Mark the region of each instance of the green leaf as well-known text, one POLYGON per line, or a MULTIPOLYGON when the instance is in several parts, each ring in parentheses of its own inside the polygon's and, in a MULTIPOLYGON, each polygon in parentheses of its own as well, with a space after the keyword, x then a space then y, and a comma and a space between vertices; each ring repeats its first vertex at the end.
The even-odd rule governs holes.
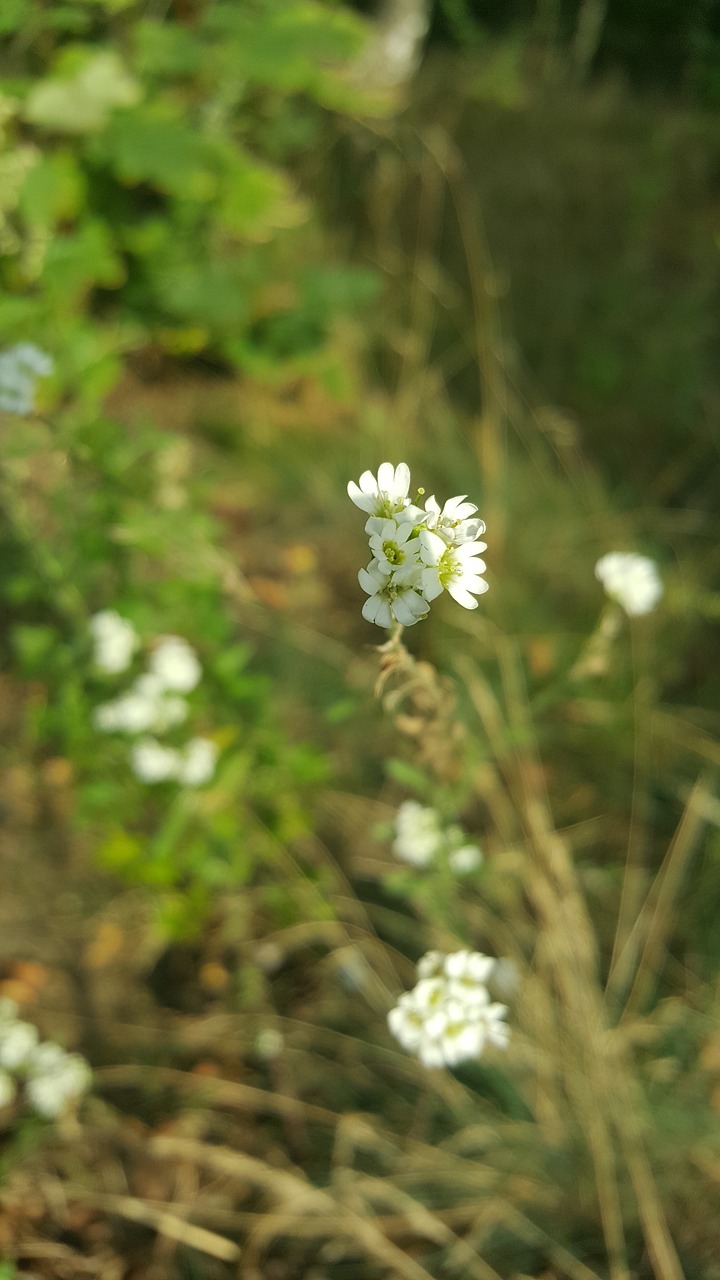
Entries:
POLYGON ((22 667, 26 672, 36 675, 46 673, 58 648, 58 636, 52 628, 42 626, 16 625, 12 633, 13 646, 22 667))
POLYGON ((28 0, 4 0, 0 10, 0 35, 9 35, 28 24, 30 16, 30 6, 28 0))
POLYGON ((30 92, 25 102, 23 114, 26 120, 54 132, 85 134, 101 131, 107 123, 113 110, 119 107, 129 107, 140 101, 142 91, 139 83, 126 69, 119 55, 112 50, 102 51, 73 50, 64 52, 60 64, 66 72, 39 82, 30 92))
POLYGON ((42 275, 42 284, 54 302, 65 309, 71 309, 88 290, 97 285, 113 288, 123 283, 125 276, 124 264, 114 249, 109 231, 103 222, 89 218, 74 232, 67 235, 55 237, 49 246, 42 275))
POLYGON ((211 148, 199 132, 172 115, 165 106, 156 104, 152 108, 123 113, 113 120, 102 140, 101 156, 109 160, 121 181, 133 185, 146 183, 160 191, 198 201, 207 201, 215 194, 218 184, 211 148))
POLYGON ((73 153, 68 150, 61 149, 44 155, 29 173, 20 193, 19 206, 27 222, 33 226, 50 228, 58 222, 74 218, 85 202, 86 180, 73 153))

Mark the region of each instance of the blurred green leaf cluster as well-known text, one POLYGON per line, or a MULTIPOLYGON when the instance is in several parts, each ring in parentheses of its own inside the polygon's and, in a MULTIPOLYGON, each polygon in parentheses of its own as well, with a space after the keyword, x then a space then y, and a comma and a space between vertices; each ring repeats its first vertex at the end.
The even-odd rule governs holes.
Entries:
POLYGON ((372 292, 372 274, 332 269, 313 235, 311 203, 302 194, 289 168, 294 154, 315 142, 323 109, 353 113, 371 105, 346 74, 364 40, 363 22, 346 10, 319 0, 260 0, 171 7, 165 17, 125 0, 73 0, 49 7, 35 0, 3 5, 0 90, 0 342, 28 335, 58 356, 64 385, 97 400, 115 380, 120 353, 148 345, 177 357, 207 352, 215 359, 268 376, 322 350, 335 317, 363 303, 372 292))

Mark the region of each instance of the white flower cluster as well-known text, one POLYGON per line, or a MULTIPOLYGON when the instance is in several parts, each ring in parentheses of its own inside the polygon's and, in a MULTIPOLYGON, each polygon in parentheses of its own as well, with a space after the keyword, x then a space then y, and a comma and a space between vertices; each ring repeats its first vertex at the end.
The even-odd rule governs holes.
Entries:
POLYGON ((36 1027, 17 1018, 18 1007, 14 1001, 3 999, 0 1003, 0 1107, 7 1106, 15 1100, 19 1085, 23 1086, 25 1099, 37 1113, 47 1118, 54 1118, 60 1115, 89 1088, 91 1081, 91 1070, 82 1055, 69 1053, 52 1041, 40 1042, 36 1027))
MULTIPOLYGON (((97 706, 93 714, 93 724, 98 731, 148 735, 133 743, 130 752, 131 767, 138 778, 149 785, 172 780, 184 786, 201 786, 213 777, 217 761, 217 746, 208 738, 194 737, 179 749, 160 743, 154 735, 164 733, 184 722, 188 714, 188 705, 184 695, 193 691, 201 679, 202 668, 195 652, 186 640, 179 636, 169 635, 158 639, 150 655, 147 671, 137 677, 128 690, 115 699, 97 706)), ((94 663, 106 673, 119 673, 127 669, 141 640, 132 625, 113 610, 105 610, 95 615, 89 623, 94 643, 94 663)))
POLYGON ((54 362, 50 356, 32 343, 19 343, 0 354, 0 410, 21 415, 33 412, 36 383, 38 378, 48 376, 53 372, 54 362))
POLYGON ((641 616, 652 612, 663 594, 663 585, 655 562, 648 557, 635 553, 610 553, 600 558, 595 567, 595 575, 602 584, 608 596, 619 604, 629 616, 641 616))
POLYGON ((364 529, 369 536, 372 560, 358 575, 360 585, 368 597, 362 609, 364 619, 384 628, 391 628, 394 622, 408 627, 427 616, 431 602, 445 590, 463 607, 473 610, 479 602, 474 598, 488 590, 488 583, 480 576, 487 568, 480 555, 487 545, 477 540, 485 530, 484 522, 476 516, 477 507, 462 495, 449 499, 442 508, 433 496, 426 499, 422 508, 409 498, 410 472, 407 464, 382 462, 376 478, 369 470, 362 474, 358 484, 349 482, 348 493, 352 502, 369 515, 364 529))
POLYGON ((403 994, 387 1017, 390 1030, 402 1047, 415 1054, 425 1067, 455 1066, 461 1062, 478 1057, 488 1043, 504 1048, 508 1042, 508 1029, 504 1019, 508 1007, 491 1001, 486 983, 498 961, 481 953, 462 950, 451 955, 432 950, 417 965, 418 982, 412 990, 403 994))
POLYGON ((467 841, 465 834, 459 826, 444 827, 439 813, 433 808, 424 806, 413 800, 406 800, 400 806, 395 817, 395 836, 392 847, 394 853, 397 858, 417 867, 426 867, 444 855, 451 870, 459 874, 468 874, 477 868, 483 860, 481 851, 477 845, 467 841))

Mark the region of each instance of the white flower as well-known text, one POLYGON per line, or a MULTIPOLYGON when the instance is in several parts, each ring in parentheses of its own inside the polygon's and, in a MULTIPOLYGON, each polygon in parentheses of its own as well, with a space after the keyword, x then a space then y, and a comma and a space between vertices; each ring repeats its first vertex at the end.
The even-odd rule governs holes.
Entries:
POLYGON ((18 1020, 8 1020, 0 1024, 0 1067, 13 1071, 22 1067, 38 1043, 38 1033, 36 1028, 31 1024, 18 1020))
POLYGON ((485 549, 486 543, 472 542, 456 546, 448 546, 439 535, 429 530, 422 530, 419 536, 421 546, 420 555, 425 568, 421 576, 421 588, 426 600, 431 601, 445 589, 463 607, 474 610, 479 602, 473 597, 488 591, 488 583, 479 575, 486 570, 485 562, 479 557, 479 552, 485 549))
POLYGON ((418 592, 411 581, 396 581, 381 572, 374 560, 366 569, 361 569, 358 574, 359 583, 369 597, 363 606, 362 615, 366 620, 384 628, 391 628, 394 619, 403 626, 411 626, 427 615, 428 609, 427 601, 418 592))
POLYGON ((48 1041, 38 1046, 27 1062, 28 1078, 26 1084, 26 1094, 29 1102, 36 1111, 47 1118, 54 1118, 62 1113, 68 1105, 88 1089, 91 1082, 91 1072, 88 1064, 79 1054, 67 1054, 59 1045, 48 1041))
POLYGON ((406 800, 400 806, 396 815, 396 835, 392 845, 393 853, 401 860, 420 867, 427 866, 435 857, 443 842, 443 834, 438 813, 432 808, 423 806, 413 800, 406 800))
POLYGON ((629 616, 640 616, 652 612, 664 592, 656 564, 652 559, 636 553, 610 553, 601 558, 596 564, 595 573, 609 597, 619 603, 629 616))
POLYGON ((125 671, 130 664, 133 654, 139 643, 139 638, 131 623, 113 610, 103 610, 93 616, 89 624, 94 643, 94 663, 101 670, 109 674, 117 674, 125 671))
POLYGON ((52 358, 32 343, 20 343, 0 354, 0 410, 21 414, 27 414, 33 412, 35 388, 38 377, 47 376, 52 373, 54 366, 52 358))
POLYGON ((442 510, 434 495, 425 500, 425 518, 427 528, 437 533, 448 545, 457 545, 476 541, 485 531, 485 522, 473 514, 477 512, 477 505, 466 501, 466 495, 459 495, 446 501, 442 510))
POLYGON ((131 767, 137 778, 144 783, 153 784, 175 779, 177 777, 180 765, 180 756, 178 752, 163 745, 153 738, 148 737, 134 744, 130 752, 131 767))
POLYGON ((0 1109, 11 1104, 15 1098, 17 1090, 16 1085, 12 1077, 5 1070, 0 1070, 0 1109))
POLYGON ((99 731, 132 733, 147 732, 162 732, 183 722, 188 714, 187 704, 182 698, 169 694, 160 678, 151 672, 138 677, 127 693, 111 702, 99 705, 93 712, 93 724, 99 731))
POLYGON ((180 784, 187 786, 197 786, 205 784, 213 777, 217 763, 218 749, 215 743, 207 738, 198 737, 190 740, 181 752, 176 774, 177 780, 180 784))
POLYGON ((469 874, 480 866, 483 860, 483 856, 477 845, 465 844, 451 851, 448 856, 448 863, 451 870, 460 875, 469 874))
POLYGON ((463 1061, 478 1057, 488 1042, 504 1048, 509 1034, 504 1020, 507 1010, 504 1005, 491 1002, 485 983, 496 963, 493 958, 465 950, 451 955, 429 952, 417 965, 419 980, 414 990, 402 994, 388 1016, 390 1030, 403 1047, 417 1055, 421 1063, 427 1067, 454 1066, 463 1061))
POLYGON ((381 517, 372 517, 366 522, 365 531, 370 534, 369 542, 374 558, 373 563, 383 575, 392 575, 395 583, 406 581, 418 576, 416 572, 419 558, 419 543, 417 538, 412 538, 413 526, 411 522, 398 523, 395 519, 385 519, 381 517))
POLYGON ((202 672, 200 664, 194 650, 186 640, 178 636, 168 635, 159 639, 150 658, 149 667, 151 672, 160 679, 165 689, 183 693, 188 693, 196 687, 200 680, 202 672))
POLYGON ((410 484, 410 471, 406 463, 400 463, 395 469, 390 462, 383 462, 379 468, 377 478, 368 470, 361 475, 359 485, 352 481, 348 483, 347 490, 352 502, 361 509, 371 515, 388 518, 403 509, 408 503, 407 497, 410 484))

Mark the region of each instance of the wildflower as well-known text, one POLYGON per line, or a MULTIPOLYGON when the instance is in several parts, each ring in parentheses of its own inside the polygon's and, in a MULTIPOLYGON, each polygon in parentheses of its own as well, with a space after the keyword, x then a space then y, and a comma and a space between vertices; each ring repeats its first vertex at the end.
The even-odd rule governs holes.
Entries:
POLYGON ((655 562, 648 557, 634 553, 610 553, 601 558, 595 566, 595 573, 609 597, 619 603, 628 616, 640 616, 652 612, 663 594, 663 586, 655 562))
POLYGON ((483 860, 482 853, 476 845, 466 844, 450 851, 448 858, 448 863, 452 871, 459 875, 469 874, 480 866, 483 860))
POLYGON ((93 712, 93 724, 99 731, 132 733, 145 732, 163 732, 183 722, 187 716, 188 708, 184 699, 169 694, 162 680, 155 674, 148 672, 138 677, 128 692, 113 701, 99 705, 93 712))
POLYGON ((439 814, 432 808, 423 806, 413 800, 407 800, 400 805, 395 818, 396 835, 392 845, 393 853, 401 860, 419 867, 425 867, 434 859, 443 842, 443 836, 439 814))
POLYGON ((395 620, 403 626, 411 626, 426 616, 428 611, 428 604, 410 580, 395 581, 393 574, 389 577, 381 572, 374 560, 366 569, 361 569, 358 574, 359 583, 369 597, 363 606, 362 615, 366 620, 385 628, 390 628, 395 620))
POLYGON ((465 500, 466 495, 460 495, 446 501, 442 509, 433 494, 425 502, 425 523, 427 528, 435 532, 450 545, 459 545, 463 543, 476 541, 485 531, 485 522, 473 514, 477 512, 477 506, 465 500))
POLYGON ((351 481, 346 488, 352 502, 370 515, 388 518, 400 511, 408 504, 408 494, 410 483, 410 470, 406 463, 400 463, 395 469, 390 462, 385 462, 380 465, 377 478, 368 470, 361 475, 359 485, 351 481))
POLYGON ((0 410, 23 415, 33 412, 36 381, 39 377, 50 376, 55 364, 50 356, 32 343, 19 343, 0 354, 0 410))
POLYGON ((5 1107, 9 1107, 11 1102, 15 1101, 15 1095, 17 1092, 17 1086, 11 1075, 8 1075, 7 1071, 0 1071, 0 1108, 5 1107))
POLYGON ((159 678, 166 690, 183 693, 188 693, 195 689, 201 678, 202 670, 194 650, 186 640, 178 636, 168 635, 159 639, 150 658, 149 667, 151 673, 159 678))
POLYGON ((175 779, 180 765, 180 757, 177 751, 162 744, 152 737, 147 737, 135 743, 132 747, 130 753, 131 768, 139 780, 148 784, 154 784, 175 779))
POLYGON ((119 674, 126 670, 139 643, 139 638, 132 624, 114 610, 103 610, 93 616, 89 624, 94 643, 94 663, 101 670, 109 674, 119 674))
POLYGON ((37 1045, 38 1041, 38 1034, 36 1029, 33 1025, 17 1019, 12 1020, 8 1019, 0 1025, 0 1068, 11 1071, 21 1068, 37 1045))
MULTIPOLYGON (((445 589, 465 608, 478 607, 474 597, 486 591, 488 585, 481 576, 486 567, 478 554, 487 548, 478 539, 485 529, 484 523, 476 514, 478 508, 463 495, 451 498, 441 507, 434 495, 425 500, 424 510, 409 499, 410 473, 406 463, 396 466, 384 461, 376 477, 368 470, 361 476, 359 485, 349 482, 348 492, 352 502, 370 515, 365 527, 373 557, 369 565, 358 574, 360 585, 369 597, 361 610, 365 619, 385 628, 412 625, 427 615, 430 603, 445 589)), ((416 502, 424 491, 419 489, 416 502)))
POLYGON ((411 522, 398 523, 395 519, 385 519, 381 517, 371 517, 367 522, 365 528, 370 535, 369 542, 374 557, 373 565, 382 575, 392 575, 395 583, 405 580, 409 582, 415 572, 419 561, 419 544, 416 538, 411 540, 413 532, 413 526, 411 522))
POLYGON ((485 562, 479 557, 479 552, 486 548, 486 544, 479 542, 469 542, 456 546, 448 546, 440 536, 430 530, 423 530, 420 534, 420 556, 425 567, 421 576, 421 589, 426 599, 432 602, 445 588, 453 598, 465 608, 474 609, 479 603, 473 596, 482 594, 488 590, 488 583, 479 575, 486 570, 485 562))
POLYGON ((177 766, 176 777, 178 782, 186 786, 200 786, 210 781, 215 771, 217 761, 218 751, 216 744, 208 738, 197 737, 190 740, 181 752, 177 766))
POLYGON ((80 1054, 67 1054, 58 1044, 48 1041, 39 1045, 29 1059, 27 1065, 26 1095, 32 1107, 41 1115, 47 1118, 55 1118, 87 1090, 91 1082, 91 1072, 88 1064, 80 1054))
POLYGON ((465 950, 449 955, 438 952, 429 952, 417 965, 419 980, 414 989, 402 995, 387 1017, 390 1030, 402 1046, 417 1056, 426 1067, 454 1066, 466 1060, 478 1057, 488 1043, 504 1047, 508 1040, 508 1031, 504 1021, 506 1006, 492 1002, 485 984, 495 965, 493 958, 465 950))

